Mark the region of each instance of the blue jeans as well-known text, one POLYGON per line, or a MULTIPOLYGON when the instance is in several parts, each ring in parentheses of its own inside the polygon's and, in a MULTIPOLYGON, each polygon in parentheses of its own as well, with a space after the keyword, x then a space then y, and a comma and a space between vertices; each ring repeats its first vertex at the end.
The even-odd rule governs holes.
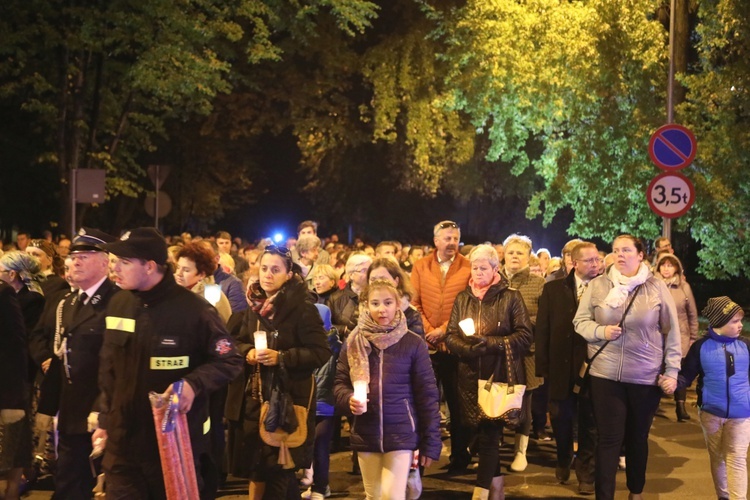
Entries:
POLYGON ((334 428, 334 422, 339 420, 333 416, 327 417, 318 416, 316 419, 316 426, 314 446, 313 469, 313 480, 312 491, 324 494, 329 484, 330 452, 331 445, 334 428))

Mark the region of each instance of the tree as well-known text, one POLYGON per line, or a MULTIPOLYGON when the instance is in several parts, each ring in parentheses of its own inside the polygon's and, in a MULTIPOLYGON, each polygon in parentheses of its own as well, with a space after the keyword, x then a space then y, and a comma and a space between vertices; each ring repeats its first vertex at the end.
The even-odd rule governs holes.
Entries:
MULTIPOLYGON (((55 164, 59 180, 64 184, 71 169, 104 167, 108 173, 108 195, 134 197, 143 191, 144 170, 140 156, 155 150, 157 141, 165 138, 170 121, 184 121, 197 114, 205 115, 211 110, 216 96, 231 91, 230 69, 235 62, 252 65, 266 59, 280 60, 284 52, 273 42, 281 31, 303 39, 322 15, 331 18, 337 28, 351 34, 363 30, 375 13, 375 5, 365 0, 314 0, 307 3, 252 0, 187 0, 179 2, 156 0, 75 1, 9 0, 2 5, 0 28, 5 35, 0 43, 0 98, 27 111, 47 146, 38 153, 38 161, 55 164)), ((60 214, 68 214, 67 189, 61 189, 60 214)))
POLYGON ((696 31, 699 60, 691 74, 685 76, 682 81, 687 89, 687 99, 678 110, 686 126, 692 129, 698 138, 698 155, 691 170, 691 176, 696 186, 698 200, 685 219, 684 225, 690 228, 690 235, 703 246, 698 253, 701 263, 700 271, 709 277, 749 276, 748 263, 750 252, 750 180, 747 175, 750 170, 750 158, 747 153, 750 148, 750 13, 745 2, 733 0, 700 1, 698 13, 700 22, 696 31))
MULTIPOLYGON (((465 6, 440 12, 441 34, 450 48, 441 56, 452 63, 446 100, 452 108, 469 114, 475 126, 489 137, 488 159, 512 163, 516 174, 530 169, 544 181, 542 187, 530 198, 528 217, 542 215, 547 225, 559 211, 569 206, 576 212, 568 231, 579 236, 609 239, 625 230, 652 239, 660 233, 659 219, 650 212, 643 196, 646 185, 657 172, 647 157, 648 138, 665 120, 667 34, 654 14, 653 1, 609 2, 605 1, 565 2, 550 0, 493 2, 469 1, 465 6), (529 155, 530 140, 542 145, 539 155, 529 155)), ((702 244, 700 271, 710 277, 747 274, 748 252, 747 231, 748 196, 746 175, 748 160, 742 153, 748 139, 747 107, 748 63, 747 13, 739 1, 700 2, 697 47, 701 63, 690 70, 695 74, 678 75, 686 90, 686 103, 677 109, 685 124, 695 127, 699 140, 699 157, 687 172, 696 184, 698 202, 676 225, 702 244)))

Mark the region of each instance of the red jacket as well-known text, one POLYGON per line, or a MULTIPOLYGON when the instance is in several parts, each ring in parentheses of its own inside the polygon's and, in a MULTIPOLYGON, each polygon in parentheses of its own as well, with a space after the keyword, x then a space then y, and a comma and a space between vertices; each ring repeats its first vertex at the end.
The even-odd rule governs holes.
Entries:
POLYGON ((467 287, 471 273, 471 266, 469 260, 457 253, 446 275, 444 283, 437 257, 436 251, 414 263, 411 279, 415 292, 415 296, 412 303, 420 312, 423 319, 425 334, 439 327, 446 328, 456 296, 467 287))

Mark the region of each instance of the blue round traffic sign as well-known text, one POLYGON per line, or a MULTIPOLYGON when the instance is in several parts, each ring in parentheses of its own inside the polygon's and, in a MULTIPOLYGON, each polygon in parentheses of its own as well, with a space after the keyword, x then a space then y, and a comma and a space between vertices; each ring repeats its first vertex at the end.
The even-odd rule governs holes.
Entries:
POLYGON ((697 153, 697 143, 694 135, 690 130, 683 126, 675 124, 668 124, 659 128, 651 137, 649 144, 649 154, 653 163, 661 169, 666 171, 679 170, 691 164, 697 153))

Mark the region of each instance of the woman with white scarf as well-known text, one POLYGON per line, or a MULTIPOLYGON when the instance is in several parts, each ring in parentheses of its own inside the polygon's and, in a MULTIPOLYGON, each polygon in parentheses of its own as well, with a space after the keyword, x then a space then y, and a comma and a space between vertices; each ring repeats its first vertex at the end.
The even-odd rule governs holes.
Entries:
POLYGON ((630 499, 642 499, 648 455, 648 433, 662 393, 657 384, 661 373, 671 386, 675 386, 681 358, 679 322, 675 305, 671 294, 663 281, 653 276, 647 264, 643 262, 645 254, 642 241, 630 235, 620 235, 612 242, 616 261, 606 273, 592 280, 581 298, 574 322, 577 333, 587 340, 589 359, 599 351, 590 368, 590 391, 599 434, 596 455, 595 487, 597 500, 614 499, 618 458, 622 443, 625 442, 627 465, 626 473, 630 499), (632 299, 632 305, 623 319, 623 315, 632 299))

